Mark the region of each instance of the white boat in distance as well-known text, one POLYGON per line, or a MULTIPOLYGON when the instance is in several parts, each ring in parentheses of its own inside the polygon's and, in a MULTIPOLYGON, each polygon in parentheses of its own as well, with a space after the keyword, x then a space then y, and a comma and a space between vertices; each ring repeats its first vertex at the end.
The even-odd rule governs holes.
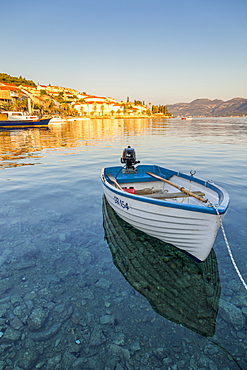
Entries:
POLYGON ((202 262, 206 259, 212 248, 220 225, 220 221, 226 213, 229 205, 229 195, 225 190, 211 182, 196 178, 194 174, 188 175, 155 165, 134 165, 140 162, 136 160, 134 148, 129 147, 124 149, 121 161, 125 166, 106 167, 101 170, 101 179, 105 196, 109 204, 121 218, 136 228, 150 235, 175 246, 187 252, 202 262), (179 192, 174 192, 174 188, 178 188, 179 192))
POLYGON ((51 118, 50 123, 55 124, 59 124, 63 122, 67 122, 65 121, 67 120, 58 115, 55 115, 51 118))

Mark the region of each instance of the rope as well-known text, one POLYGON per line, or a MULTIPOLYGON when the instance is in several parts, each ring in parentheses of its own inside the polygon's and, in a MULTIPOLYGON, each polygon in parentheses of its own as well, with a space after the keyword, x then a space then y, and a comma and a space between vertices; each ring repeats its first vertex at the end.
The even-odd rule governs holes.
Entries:
POLYGON ((219 213, 218 209, 215 205, 210 202, 209 202, 211 207, 212 206, 215 209, 217 214, 219 218, 221 228, 226 245, 231 259, 233 265, 239 277, 239 278, 247 291, 247 285, 242 276, 237 266, 233 256, 232 253, 231 249, 229 245, 225 231, 223 226, 222 219, 219 213))

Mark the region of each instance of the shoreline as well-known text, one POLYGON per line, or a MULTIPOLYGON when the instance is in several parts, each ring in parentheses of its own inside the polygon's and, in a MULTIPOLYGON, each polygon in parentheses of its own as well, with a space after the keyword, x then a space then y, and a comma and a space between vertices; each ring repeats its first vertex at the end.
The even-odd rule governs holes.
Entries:
MULTIPOLYGON (((94 119, 130 119, 147 118, 164 118, 168 119, 170 118, 174 118, 173 116, 161 115, 124 115, 111 116, 109 115, 106 115, 102 116, 88 116, 76 117, 74 118, 81 119, 85 118, 94 119)), ((71 118, 73 118, 72 116, 71 118)))

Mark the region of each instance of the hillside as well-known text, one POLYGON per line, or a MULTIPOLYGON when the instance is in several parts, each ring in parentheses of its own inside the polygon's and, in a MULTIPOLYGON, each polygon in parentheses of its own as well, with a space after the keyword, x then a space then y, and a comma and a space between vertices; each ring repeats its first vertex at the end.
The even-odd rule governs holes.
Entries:
POLYGON ((172 113, 174 117, 179 116, 206 116, 204 117, 213 116, 247 116, 247 99, 241 98, 235 98, 230 100, 226 101, 215 99, 216 100, 204 99, 197 99, 189 103, 177 103, 172 105, 168 105, 168 109, 170 113, 172 113))
POLYGON ((32 86, 36 86, 36 85, 32 80, 28 80, 22 77, 23 76, 17 77, 11 76, 5 73, 0 73, 0 82, 14 84, 17 86, 24 84, 27 85, 32 86))

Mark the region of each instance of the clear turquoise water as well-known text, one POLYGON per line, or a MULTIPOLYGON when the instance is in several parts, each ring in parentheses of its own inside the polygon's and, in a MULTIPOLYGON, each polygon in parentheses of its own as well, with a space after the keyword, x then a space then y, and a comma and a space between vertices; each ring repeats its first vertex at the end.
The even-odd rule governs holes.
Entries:
POLYGON ((246 250, 247 182, 247 118, 198 118, 190 121, 157 119, 103 120, 82 121, 52 125, 47 129, 0 131, 0 180, 1 188, 0 219, 0 369, 232 369, 247 369, 247 292, 241 283, 231 262, 221 232, 217 236, 210 262, 199 267, 185 255, 174 248, 166 247, 164 253, 155 240, 135 231, 104 210, 101 186, 99 176, 101 168, 108 165, 119 165, 122 151, 128 144, 134 147, 141 164, 153 163, 187 173, 196 169, 197 176, 215 182, 228 190, 232 202, 223 222, 236 264, 247 282, 247 254, 246 250))

